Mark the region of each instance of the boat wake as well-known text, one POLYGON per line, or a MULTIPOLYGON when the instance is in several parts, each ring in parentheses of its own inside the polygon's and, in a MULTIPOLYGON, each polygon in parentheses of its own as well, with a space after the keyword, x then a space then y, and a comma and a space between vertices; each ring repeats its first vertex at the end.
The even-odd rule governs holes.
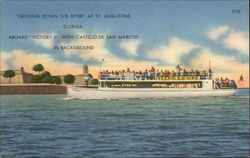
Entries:
POLYGON ((233 98, 242 99, 249 99, 250 97, 250 96, 241 96, 237 95, 235 96, 229 96, 229 98, 233 98))
MULTIPOLYGON (((151 101, 151 99, 155 100, 160 99, 167 99, 169 100, 172 99, 170 100, 175 99, 179 99, 181 98, 174 97, 166 98, 162 97, 146 98, 104 98, 106 99, 102 98, 92 98, 94 99, 88 98, 79 98, 67 97, 65 98, 58 98, 61 100, 66 100, 64 101, 73 100, 119 100, 123 101, 132 100, 145 100, 150 99, 151 101)), ((248 96, 229 96, 225 97, 201 97, 204 98, 225 98, 240 99, 249 99, 250 97, 248 96)), ((199 98, 200 100, 200 97, 185 97, 182 99, 192 99, 199 98)))
POLYGON ((74 98, 67 97, 65 98, 57 98, 60 100, 66 100, 64 101, 70 100, 74 100, 74 98))

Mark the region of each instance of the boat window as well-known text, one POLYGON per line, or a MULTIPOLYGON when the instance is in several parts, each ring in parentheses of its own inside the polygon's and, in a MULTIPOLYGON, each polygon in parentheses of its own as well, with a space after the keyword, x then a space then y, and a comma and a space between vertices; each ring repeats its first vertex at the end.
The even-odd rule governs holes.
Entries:
POLYGON ((202 88, 201 83, 155 83, 157 84, 152 84, 152 88, 202 88))
MULTIPOLYGON (((106 86, 109 88, 202 88, 202 86, 201 82, 187 83, 156 83, 152 83, 142 82, 144 83, 137 82, 139 83, 133 82, 115 82, 106 82, 106 86)), ((105 85, 101 84, 102 87, 105 87, 103 86, 105 85)))

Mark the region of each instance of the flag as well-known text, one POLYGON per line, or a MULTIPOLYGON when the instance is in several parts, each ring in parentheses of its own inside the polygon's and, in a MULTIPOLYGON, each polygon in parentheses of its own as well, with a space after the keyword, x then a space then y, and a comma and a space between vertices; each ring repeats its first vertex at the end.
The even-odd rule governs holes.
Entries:
POLYGON ((243 76, 241 75, 239 80, 242 82, 243 80, 243 76))

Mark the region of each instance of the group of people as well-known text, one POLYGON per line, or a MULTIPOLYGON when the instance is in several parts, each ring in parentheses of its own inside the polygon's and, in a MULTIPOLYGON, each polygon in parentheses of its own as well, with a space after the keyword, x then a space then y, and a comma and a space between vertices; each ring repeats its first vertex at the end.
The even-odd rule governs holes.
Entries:
POLYGON ((157 70, 153 67, 151 67, 151 69, 143 71, 133 71, 129 69, 131 68, 127 68, 127 70, 117 71, 112 71, 104 70, 99 74, 101 79, 109 79, 118 77, 123 78, 126 76, 124 75, 132 74, 135 78, 136 79, 137 77, 143 80, 153 80, 163 78, 185 77, 188 76, 198 76, 202 79, 211 78, 212 76, 212 72, 211 70, 207 71, 192 70, 188 71, 186 69, 182 69, 178 64, 176 67, 176 71, 162 70, 157 70))
POLYGON ((227 78, 223 79, 222 77, 219 79, 220 78, 216 78, 215 81, 216 85, 220 88, 224 87, 228 87, 237 88, 236 84, 234 80, 230 80, 227 78))

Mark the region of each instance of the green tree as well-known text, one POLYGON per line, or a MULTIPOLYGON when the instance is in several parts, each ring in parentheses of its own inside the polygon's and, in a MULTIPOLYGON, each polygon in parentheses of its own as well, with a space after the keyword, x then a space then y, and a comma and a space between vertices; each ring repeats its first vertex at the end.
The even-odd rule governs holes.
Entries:
POLYGON ((53 83, 51 84, 55 83, 55 81, 54 77, 50 76, 47 76, 42 79, 42 83, 53 83))
POLYGON ((37 64, 33 66, 33 70, 36 72, 39 72, 40 75, 40 71, 41 73, 44 69, 44 68, 42 64, 37 64))
POLYGON ((33 75, 31 78, 31 83, 41 83, 42 79, 41 75, 33 75))
POLYGON ((98 79, 93 79, 92 81, 91 79, 91 84, 94 85, 98 85, 98 79))
POLYGON ((66 75, 65 75, 63 79, 64 82, 68 84, 73 84, 75 81, 75 76, 74 76, 70 74, 66 75))
POLYGON ((12 78, 17 74, 12 70, 7 70, 3 72, 5 73, 4 74, 3 77, 8 78, 9 78, 9 83, 11 83, 11 78, 12 78))
POLYGON ((47 71, 43 71, 45 72, 42 72, 41 77, 44 78, 52 75, 51 74, 51 73, 47 71))
POLYGON ((62 83, 62 79, 60 77, 56 76, 54 76, 55 83, 57 84, 61 84, 62 83))
POLYGON ((93 78, 92 74, 88 74, 88 76, 90 79, 94 79, 93 78))

